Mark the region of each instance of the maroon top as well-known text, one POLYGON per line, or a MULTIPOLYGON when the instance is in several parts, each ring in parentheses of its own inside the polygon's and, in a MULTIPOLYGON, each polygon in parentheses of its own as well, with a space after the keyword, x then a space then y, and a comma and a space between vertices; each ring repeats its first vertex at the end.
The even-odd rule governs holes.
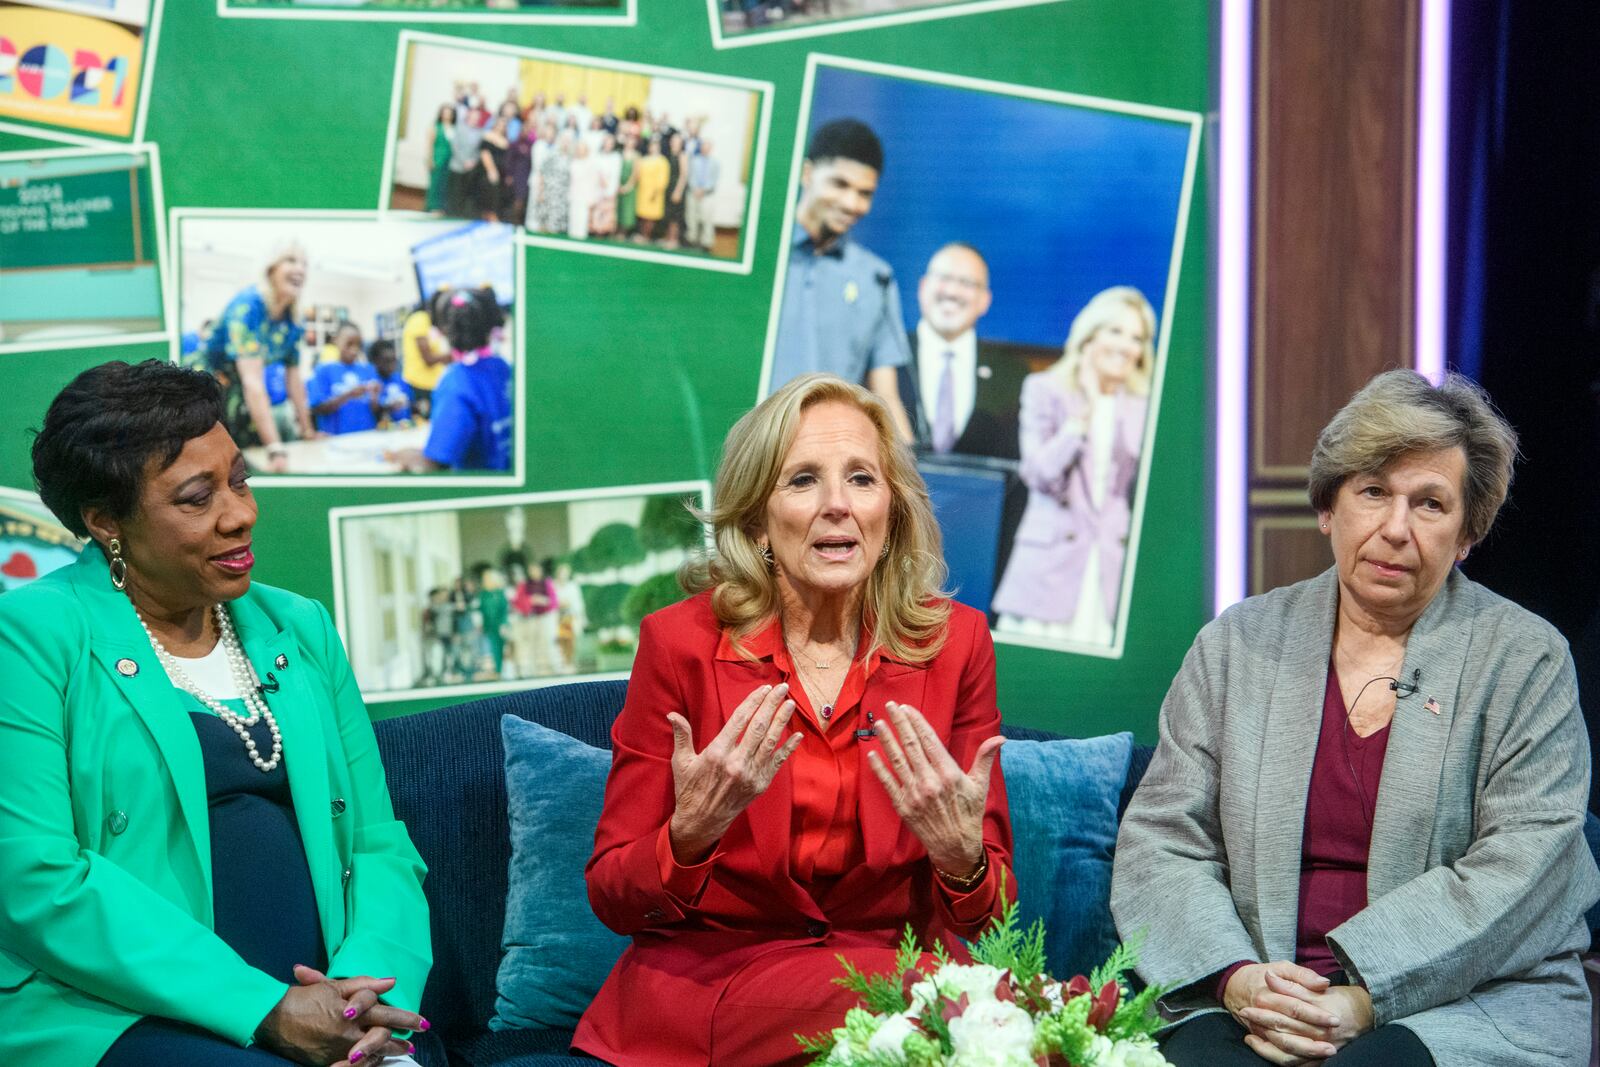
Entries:
MULTIPOLYGON (((1326 942, 1326 935, 1367 905, 1367 870, 1373 814, 1390 732, 1388 725, 1364 738, 1347 725, 1347 715, 1336 671, 1330 662, 1325 688, 1321 729, 1310 778, 1302 844, 1295 962, 1327 977, 1342 968, 1326 942)), ((1240 961, 1222 971, 1216 983, 1217 1000, 1222 1001, 1227 982, 1238 968, 1252 961, 1240 961)))

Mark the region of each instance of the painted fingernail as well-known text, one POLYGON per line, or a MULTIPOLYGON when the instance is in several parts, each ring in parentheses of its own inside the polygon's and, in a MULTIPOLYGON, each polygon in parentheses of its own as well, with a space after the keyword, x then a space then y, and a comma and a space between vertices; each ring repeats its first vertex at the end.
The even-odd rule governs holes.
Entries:
POLYGON ((357 1014, 357 1009, 353 1006, 346 1009, 343 1014, 347 1020, 353 1020, 357 1014))
POLYGON ((419 1029, 425 1032, 429 1030, 431 1025, 426 1018, 421 1018, 419 1029))
POLYGON ((365 1053, 360 1050, 354 1050, 348 1058, 348 1061, 353 1064, 361 1060, 365 1057, 365 1053))
POLYGON ((408 1054, 416 1052, 416 1048, 413 1043, 408 1041, 407 1043, 407 1050, 408 1054))

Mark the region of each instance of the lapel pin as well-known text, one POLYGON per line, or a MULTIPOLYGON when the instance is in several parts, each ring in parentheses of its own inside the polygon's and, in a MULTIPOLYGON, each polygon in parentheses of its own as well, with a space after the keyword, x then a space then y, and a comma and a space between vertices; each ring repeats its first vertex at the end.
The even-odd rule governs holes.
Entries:
POLYGON ((282 670, 286 668, 288 664, 288 660, 285 654, 280 653, 276 658, 274 662, 277 669, 282 670))
POLYGON ((846 283, 843 290, 843 298, 847 304, 852 304, 856 302, 859 296, 859 288, 856 281, 852 280, 846 283))
POLYGON ((1430 696, 1426 701, 1424 705, 1424 709, 1437 716, 1441 714, 1441 707, 1436 698, 1430 696))
POLYGON ((139 671, 138 665, 132 658, 121 658, 116 662, 115 667, 118 673, 125 677, 133 677, 137 675, 139 671))

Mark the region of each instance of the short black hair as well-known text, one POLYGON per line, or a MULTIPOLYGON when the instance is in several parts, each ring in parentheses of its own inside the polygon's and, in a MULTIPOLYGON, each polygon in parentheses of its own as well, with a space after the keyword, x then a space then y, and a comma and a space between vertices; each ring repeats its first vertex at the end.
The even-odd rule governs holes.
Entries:
POLYGON ((118 521, 132 515, 141 494, 148 463, 155 458, 158 471, 171 466, 189 440, 206 434, 224 418, 222 387, 211 374, 152 359, 138 363, 108 362, 79 373, 52 401, 32 443, 33 478, 40 498, 65 527, 81 538, 89 535, 81 512, 87 507, 102 508, 118 521))
POLYGON ((838 158, 848 159, 870 167, 881 174, 883 170, 883 149, 880 140, 871 128, 857 119, 836 119, 821 126, 812 134, 805 158, 814 163, 823 162, 838 158))
POLYGON ((396 357, 395 346, 392 340, 379 339, 372 342, 368 348, 368 360, 375 364, 382 359, 392 359, 396 357))
POLYGON ((472 352, 488 345, 494 329, 503 324, 504 317, 492 288, 484 287, 475 289, 460 289, 451 291, 449 298, 441 303, 442 317, 434 319, 436 324, 446 336, 453 350, 459 352, 472 352))

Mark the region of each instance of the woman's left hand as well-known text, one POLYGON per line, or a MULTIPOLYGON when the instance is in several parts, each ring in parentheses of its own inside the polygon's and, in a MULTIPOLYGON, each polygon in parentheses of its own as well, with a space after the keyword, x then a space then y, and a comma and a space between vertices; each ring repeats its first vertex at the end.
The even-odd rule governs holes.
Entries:
POLYGON ((878 723, 882 748, 888 756, 888 767, 876 751, 868 751, 869 765, 886 790, 895 809, 926 848, 935 869, 958 879, 977 872, 984 858, 983 827, 993 763, 1005 739, 996 735, 980 744, 969 771, 963 772, 924 717, 912 706, 890 702, 885 704, 886 718, 878 723))

